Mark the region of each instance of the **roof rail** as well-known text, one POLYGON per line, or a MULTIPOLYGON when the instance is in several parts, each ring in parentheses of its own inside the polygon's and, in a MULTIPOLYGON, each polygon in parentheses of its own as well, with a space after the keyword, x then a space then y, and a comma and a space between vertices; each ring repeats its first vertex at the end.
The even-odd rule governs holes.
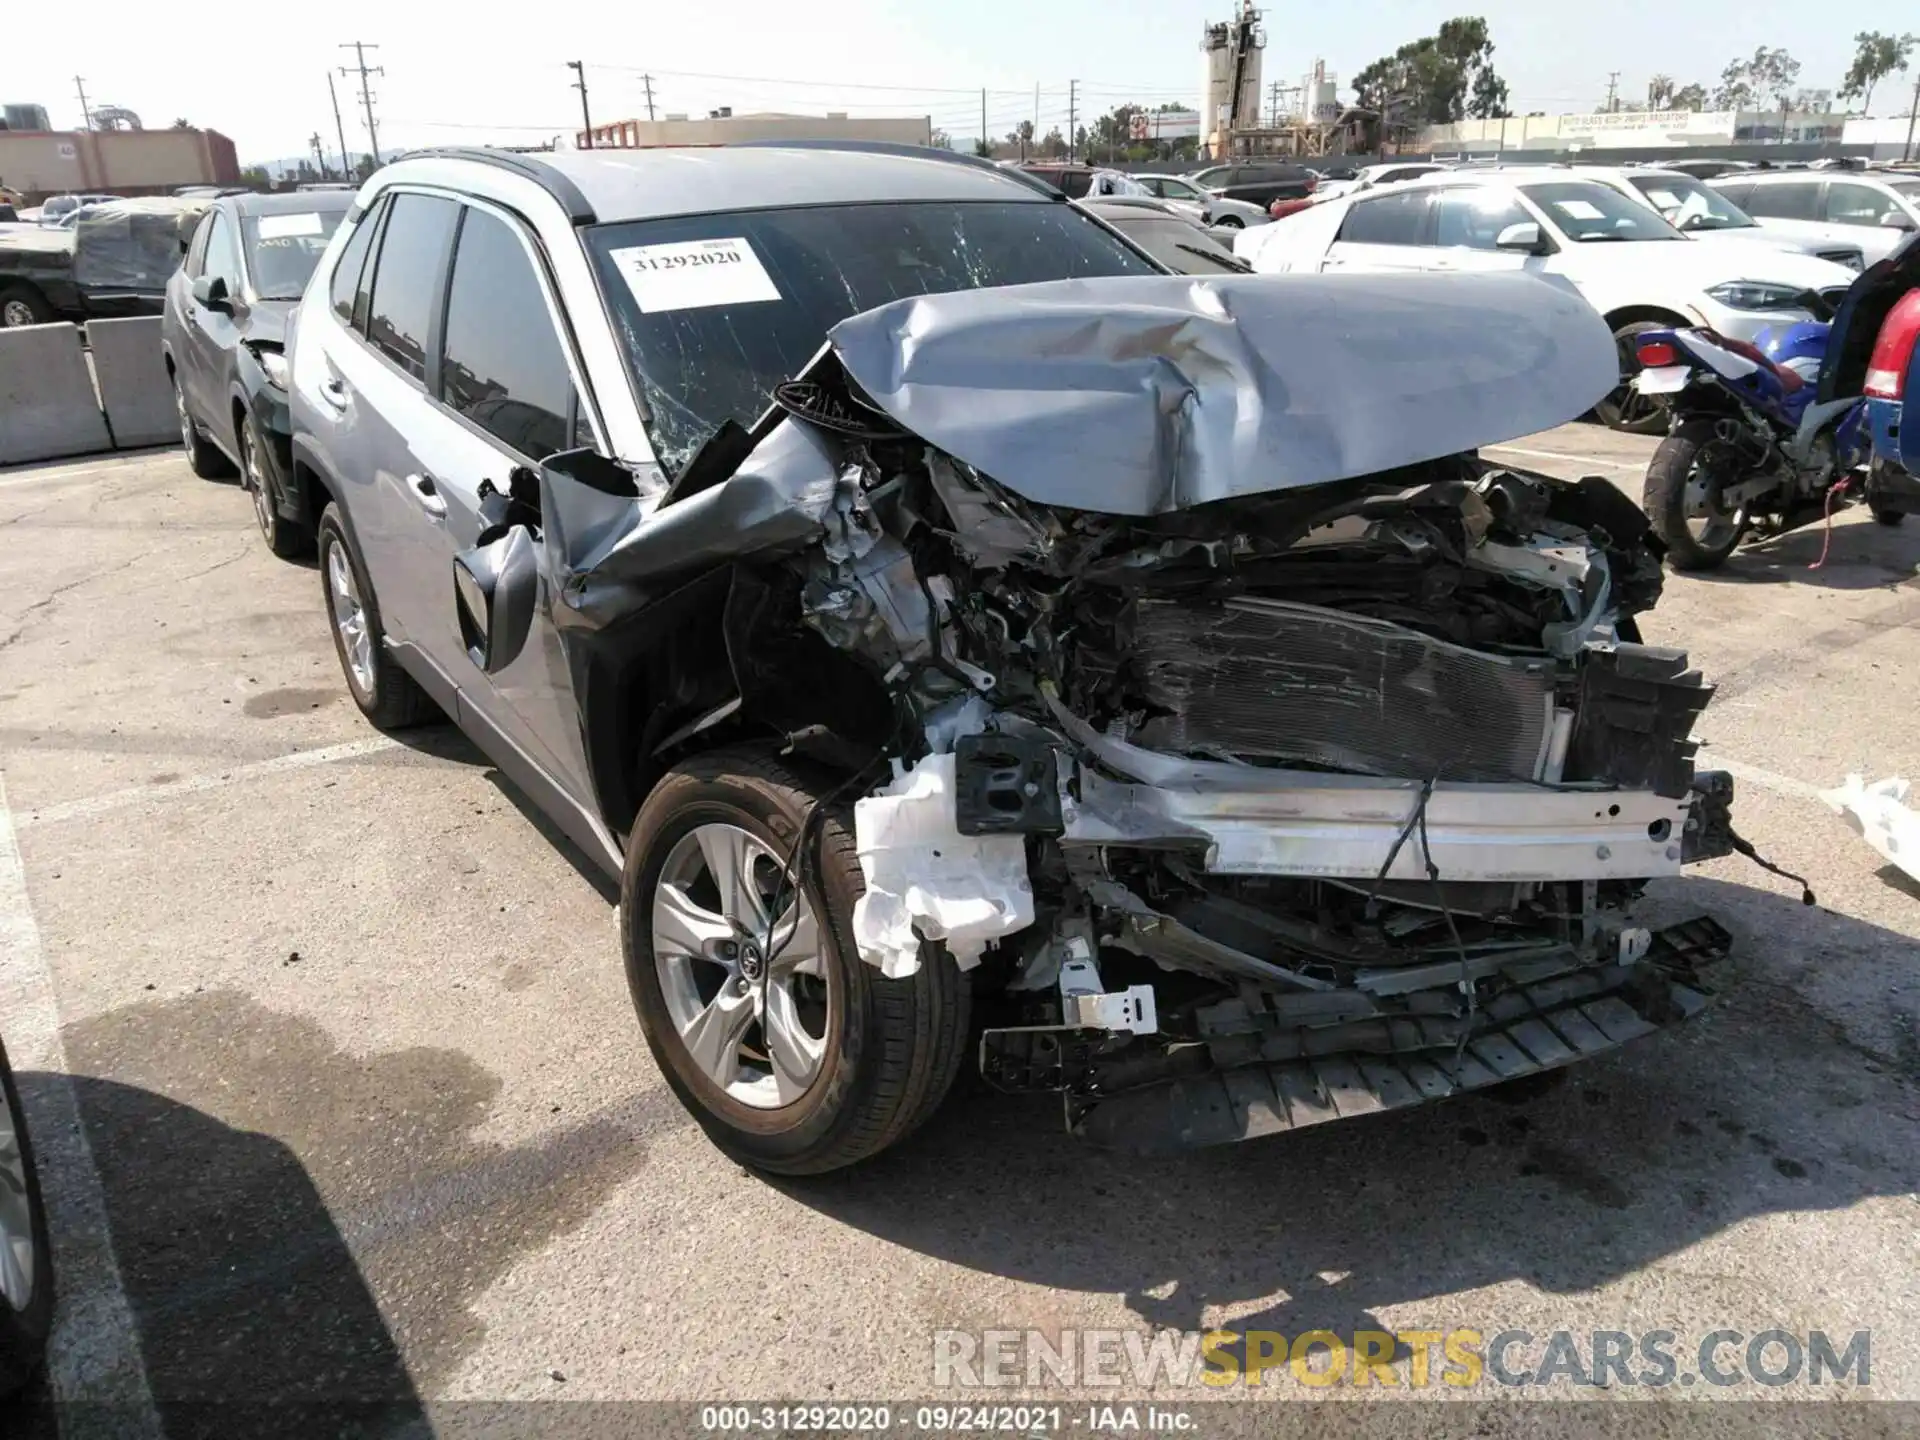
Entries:
POLYGON ((514 172, 539 184, 561 204, 570 222, 577 226, 595 224, 599 219, 584 195, 569 177, 552 165, 523 153, 472 147, 436 147, 407 151, 395 159, 440 158, 467 160, 514 172))
POLYGON ((731 142, 723 148, 774 148, 824 150, 889 155, 963 165, 1015 179, 1049 198, 1065 199, 1064 194, 1031 174, 1012 166, 1003 166, 983 157, 963 154, 947 149, 894 142, 847 139, 819 139, 787 140, 770 139, 731 142))

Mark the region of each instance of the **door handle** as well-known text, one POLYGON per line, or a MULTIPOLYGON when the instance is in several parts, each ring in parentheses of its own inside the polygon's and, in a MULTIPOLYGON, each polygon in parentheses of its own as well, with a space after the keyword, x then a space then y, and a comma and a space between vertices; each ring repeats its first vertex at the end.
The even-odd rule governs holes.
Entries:
POLYGON ((406 476, 406 485, 416 501, 427 514, 437 519, 445 516, 448 502, 439 494, 433 477, 422 472, 406 476))
POLYGON ((332 407, 338 410, 345 410, 349 401, 349 392, 343 382, 336 378, 331 377, 321 382, 319 389, 322 399, 332 407))

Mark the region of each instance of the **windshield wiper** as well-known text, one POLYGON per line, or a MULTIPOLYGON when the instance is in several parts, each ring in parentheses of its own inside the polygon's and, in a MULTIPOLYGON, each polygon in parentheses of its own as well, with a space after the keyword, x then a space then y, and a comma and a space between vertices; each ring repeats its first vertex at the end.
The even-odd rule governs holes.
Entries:
POLYGON ((1236 256, 1219 254, 1184 242, 1175 242, 1175 248, 1200 257, 1227 268, 1234 273, 1253 273, 1253 266, 1236 256))

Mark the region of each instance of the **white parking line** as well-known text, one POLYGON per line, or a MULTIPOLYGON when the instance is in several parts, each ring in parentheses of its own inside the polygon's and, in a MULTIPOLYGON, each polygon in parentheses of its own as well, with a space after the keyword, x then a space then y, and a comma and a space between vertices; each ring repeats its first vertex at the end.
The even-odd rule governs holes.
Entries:
POLYGON ((21 828, 88 818, 114 810, 171 799, 183 795, 215 789, 261 777, 355 758, 397 748, 400 742, 386 736, 375 737, 310 751, 301 751, 212 773, 164 783, 134 787, 47 806, 15 816, 14 823, 21 828))
POLYGON ((31 471, 0 471, 0 488, 4 488, 69 480, 90 479, 138 468, 142 462, 155 457, 143 455, 109 463, 65 468, 44 468, 31 471))
POLYGON ((1526 448, 1508 445, 1489 445, 1480 448, 1533 458, 1557 460, 1577 464, 1636 471, 1645 468, 1642 462, 1613 461, 1584 455, 1526 448))
MULTIPOLYGON (((29 900, 22 861, 0 775, 0 1017, 15 1075, 36 1072, 44 1082, 24 1087, 22 1097, 43 1191, 53 1211, 53 1260, 60 1289, 46 1370, 55 1404, 110 1405, 112 1434, 159 1439, 162 1433, 109 1228, 99 1174, 82 1122, 77 1095, 67 1068, 53 983, 29 900)), ((62 1418, 62 1433, 75 1433, 62 1418)))
POLYGON ((1703 746, 1698 768, 1724 770, 1740 780, 1787 795, 1826 806, 1821 798, 1820 787, 1797 779, 1726 757, 1703 746))

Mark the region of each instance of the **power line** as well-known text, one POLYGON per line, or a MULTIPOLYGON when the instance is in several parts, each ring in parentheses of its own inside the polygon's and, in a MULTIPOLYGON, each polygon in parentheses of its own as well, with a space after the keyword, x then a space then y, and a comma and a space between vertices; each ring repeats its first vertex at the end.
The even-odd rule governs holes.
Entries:
POLYGON ((361 95, 368 129, 370 153, 373 163, 377 167, 382 163, 377 138, 377 130, 374 118, 373 105, 374 98, 368 86, 368 74, 385 75, 382 67, 368 67, 365 61, 365 49, 379 49, 377 44, 371 45, 356 41, 341 44, 338 48, 355 50, 357 63, 355 67, 340 66, 340 74, 350 74, 357 70, 360 79, 361 95))

